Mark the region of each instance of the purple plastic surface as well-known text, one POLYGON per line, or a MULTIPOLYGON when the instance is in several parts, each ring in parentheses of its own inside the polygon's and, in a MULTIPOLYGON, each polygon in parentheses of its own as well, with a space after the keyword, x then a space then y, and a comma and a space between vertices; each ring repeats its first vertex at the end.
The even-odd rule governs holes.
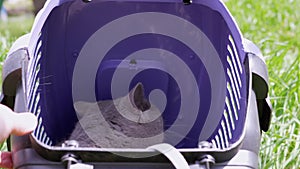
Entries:
MULTIPOLYGON (((86 41, 99 29, 112 21, 121 17, 137 13, 154 12, 170 14, 181 18, 190 22, 199 28, 208 38, 218 53, 223 66, 224 72, 227 72, 228 66, 227 56, 230 55, 227 48, 229 43, 228 36, 231 35, 237 44, 237 50, 242 64, 244 61, 244 54, 241 48, 240 36, 236 28, 233 29, 228 27, 228 22, 232 28, 232 18, 225 18, 217 11, 213 10, 205 5, 213 5, 213 9, 219 8, 223 10, 219 3, 213 2, 203 5, 204 1, 196 1, 191 5, 184 5, 180 2, 132 2, 94 1, 87 4, 79 1, 65 3, 53 10, 43 27, 41 38, 42 42, 42 57, 40 61, 39 83, 40 83, 38 90, 40 97, 39 104, 41 108, 40 118, 42 116, 44 129, 54 144, 58 141, 65 138, 72 130, 77 121, 77 117, 73 107, 72 92, 72 78, 75 63, 80 52, 86 41)), ((177 39, 164 35, 153 33, 137 34, 121 41, 114 46, 106 55, 100 64, 95 82, 97 100, 112 99, 111 90, 112 77, 117 66, 129 55, 143 49, 161 49, 171 52, 179 57, 190 69, 197 80, 197 84, 199 89, 200 103, 198 114, 195 124, 187 134, 176 146, 186 148, 193 147, 197 147, 199 136, 205 123, 210 107, 216 105, 211 105, 211 86, 208 73, 203 63, 191 48, 177 39)), ((173 77, 166 72, 156 68, 164 66, 154 63, 145 70, 138 73, 131 81, 129 90, 138 82, 143 82, 147 97, 153 89, 159 89, 163 91, 167 98, 167 103, 166 108, 163 114, 166 130, 171 126, 177 118, 180 107, 181 97, 178 85, 173 77)), ((231 143, 236 142, 241 136, 243 129, 246 110, 246 88, 247 90, 245 70, 244 74, 241 78, 242 83, 239 115, 241 118, 236 121, 236 127, 229 141, 231 143)), ((221 127, 221 123, 211 136, 208 140, 212 140, 221 127)), ((223 102, 214 104, 221 104, 225 107, 225 98, 223 102)), ((230 100, 234 99, 229 95, 227 90, 227 96, 230 100)), ((216 121, 225 120, 224 116, 216 121)), ((226 76, 226 81, 230 78, 226 76)))

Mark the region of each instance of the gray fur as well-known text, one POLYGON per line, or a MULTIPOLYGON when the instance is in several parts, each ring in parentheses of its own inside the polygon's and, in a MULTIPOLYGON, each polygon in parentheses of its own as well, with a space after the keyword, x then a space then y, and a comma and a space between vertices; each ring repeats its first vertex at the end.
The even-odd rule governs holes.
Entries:
POLYGON ((80 147, 91 147, 114 148, 145 148, 155 144, 162 143, 164 138, 163 133, 163 120, 161 116, 161 113, 157 107, 151 104, 145 99, 143 86, 139 82, 126 96, 113 100, 101 101, 97 103, 79 102, 74 104, 79 120, 75 127, 75 128, 68 140, 78 140, 80 147))

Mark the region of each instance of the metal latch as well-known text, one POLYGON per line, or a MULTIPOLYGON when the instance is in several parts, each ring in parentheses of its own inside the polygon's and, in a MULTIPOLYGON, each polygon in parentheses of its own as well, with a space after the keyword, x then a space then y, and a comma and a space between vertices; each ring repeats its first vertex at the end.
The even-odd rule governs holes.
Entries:
POLYGON ((215 164, 215 160, 214 157, 208 154, 201 156, 199 160, 199 164, 201 165, 205 165, 206 169, 210 169, 213 164, 215 164))
MULTIPOLYGON (((92 165, 82 163, 77 156, 71 153, 66 153, 61 159, 62 162, 66 165, 66 169, 94 169, 94 166, 92 165)), ((64 147, 77 148, 79 145, 77 141, 73 140, 68 140, 64 142, 62 146, 64 147)))
POLYGON ((82 162, 78 160, 77 156, 73 155, 75 154, 67 153, 69 154, 64 155, 61 159, 64 164, 66 165, 66 169, 94 169, 94 167, 95 166, 86 164, 80 163, 82 162))
MULTIPOLYGON (((197 161, 199 165, 204 165, 206 169, 210 169, 213 164, 215 164, 215 158, 209 154, 205 154, 203 155, 200 157, 199 157, 198 161, 197 161)), ((209 149, 214 148, 213 144, 209 142, 205 141, 203 141, 199 143, 198 147, 204 149, 202 148, 207 148, 209 149)))

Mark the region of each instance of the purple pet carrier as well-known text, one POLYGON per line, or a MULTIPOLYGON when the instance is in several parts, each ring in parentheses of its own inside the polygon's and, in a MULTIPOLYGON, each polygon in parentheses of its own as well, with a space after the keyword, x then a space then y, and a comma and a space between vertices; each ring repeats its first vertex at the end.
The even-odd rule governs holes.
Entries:
POLYGON ((3 103, 13 108, 16 112, 30 111, 38 117, 39 124, 32 134, 20 137, 11 136, 11 148, 14 160, 14 167, 18 169, 83 168, 115 168, 119 169, 138 168, 181 168, 257 168, 261 130, 268 131, 271 112, 267 97, 268 89, 268 77, 266 67, 259 49, 251 42, 243 38, 236 24, 223 3, 217 0, 196 0, 192 1, 168 0, 52 0, 47 2, 36 18, 31 33, 20 38, 11 49, 3 68, 3 103), (78 119, 73 104, 78 101, 94 102, 122 97, 138 83, 143 83, 145 90, 145 95, 161 110, 164 123, 164 143, 143 149, 134 149, 81 147, 75 140, 66 141, 64 146, 55 146, 70 135, 78 119))

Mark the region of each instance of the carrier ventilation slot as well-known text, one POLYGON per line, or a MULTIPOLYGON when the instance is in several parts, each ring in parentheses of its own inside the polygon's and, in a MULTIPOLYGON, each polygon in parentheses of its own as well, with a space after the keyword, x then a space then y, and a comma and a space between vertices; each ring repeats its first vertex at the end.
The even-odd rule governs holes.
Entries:
POLYGON ((28 103, 28 107, 29 111, 33 113, 37 116, 38 120, 38 125, 34 132, 33 132, 35 137, 40 141, 45 144, 49 145, 53 145, 51 140, 47 135, 47 134, 44 129, 42 116, 41 118, 40 113, 41 113, 40 100, 40 93, 39 88, 41 84, 40 83, 39 72, 40 74, 40 60, 42 56, 42 39, 40 35, 34 54, 36 55, 32 58, 32 63, 29 70, 33 70, 29 73, 29 78, 28 85, 29 89, 27 95, 29 99, 28 103))
POLYGON ((225 100, 225 106, 222 119, 221 120, 219 126, 216 131, 214 136, 213 136, 211 141, 214 146, 220 149, 225 149, 229 147, 230 143, 233 138, 233 134, 237 127, 237 123, 240 119, 239 114, 241 107, 241 99, 242 101, 241 91, 243 87, 241 76, 242 78, 243 71, 242 64, 233 38, 230 34, 228 37, 227 51, 228 53, 226 58, 227 64, 226 72, 227 78, 226 86, 227 94, 225 100))
POLYGON ((28 91, 27 96, 28 94, 30 98, 33 93, 34 83, 37 77, 38 72, 40 67, 39 66, 40 60, 42 56, 42 44, 41 35, 38 40, 37 45, 34 52, 34 57, 31 59, 33 59, 30 63, 28 71, 29 70, 33 70, 29 72, 28 73, 28 82, 27 86, 29 90, 28 91))

